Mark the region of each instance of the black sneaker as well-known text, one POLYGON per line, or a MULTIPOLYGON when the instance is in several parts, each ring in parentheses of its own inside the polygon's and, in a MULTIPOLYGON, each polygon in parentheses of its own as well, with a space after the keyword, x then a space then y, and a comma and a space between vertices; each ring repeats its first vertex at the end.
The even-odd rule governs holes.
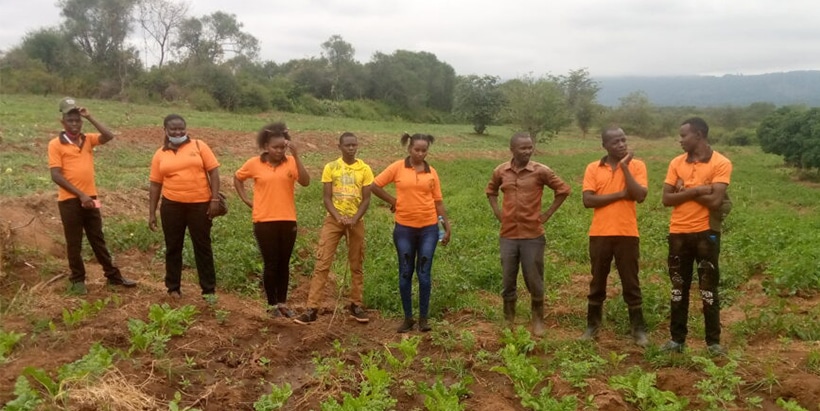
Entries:
POLYGON ((137 282, 130 279, 126 278, 121 275, 116 276, 107 278, 107 285, 115 285, 130 288, 137 286, 137 282))
POLYGON ((406 317, 403 322, 399 327, 397 330, 398 333, 406 333, 412 330, 415 324, 415 322, 412 317, 406 317))
POLYGON ((295 323, 303 325, 307 325, 317 320, 318 314, 318 310, 314 308, 310 308, 300 315, 293 319, 295 323))
POLYGON ((355 320, 360 323, 368 323, 369 319, 367 316, 365 310, 361 306, 351 303, 350 308, 349 306, 350 312, 350 316, 355 320))
POLYGON ((78 282, 74 282, 70 283, 70 284, 67 291, 69 294, 76 295, 87 295, 88 291, 86 286, 84 282, 80 281, 78 282))

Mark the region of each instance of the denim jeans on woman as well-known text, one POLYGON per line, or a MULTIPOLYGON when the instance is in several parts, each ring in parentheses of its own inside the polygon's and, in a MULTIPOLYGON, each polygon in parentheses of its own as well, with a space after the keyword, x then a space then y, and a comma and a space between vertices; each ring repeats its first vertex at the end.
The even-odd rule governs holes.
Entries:
POLYGON ((438 228, 436 224, 419 228, 409 227, 396 223, 394 228, 393 237, 398 259, 399 287, 403 310, 405 317, 412 317, 412 280, 414 269, 418 278, 419 286, 419 316, 425 319, 428 315, 431 290, 431 270, 433 258, 438 241, 438 228))

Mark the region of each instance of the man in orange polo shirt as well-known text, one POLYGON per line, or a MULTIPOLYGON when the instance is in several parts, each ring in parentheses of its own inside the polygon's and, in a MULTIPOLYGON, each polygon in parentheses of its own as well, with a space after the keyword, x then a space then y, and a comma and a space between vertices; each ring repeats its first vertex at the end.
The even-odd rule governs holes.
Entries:
POLYGON ((590 291, 588 296, 587 329, 580 339, 587 340, 594 339, 602 322, 603 304, 606 297, 607 278, 614 258, 623 289, 623 296, 628 308, 632 336, 636 344, 643 347, 648 344, 642 310, 642 298, 638 274, 639 270, 639 235, 637 223, 636 204, 644 201, 647 194, 647 173, 645 163, 633 157, 627 146, 627 138, 622 129, 615 127, 604 130, 602 134, 602 146, 607 152, 606 156, 589 164, 586 169, 583 182, 583 203, 585 207, 594 209, 592 222, 589 232, 589 250, 591 265, 590 291))
POLYGON ((547 166, 530 160, 534 147, 533 139, 528 133, 517 133, 510 139, 510 148, 513 158, 495 168, 485 191, 494 214, 501 223, 500 238, 500 249, 502 268, 502 294, 505 320, 510 328, 514 323, 518 272, 520 266, 526 286, 531 295, 532 325, 533 334, 538 337, 544 335, 543 314, 544 280, 544 253, 546 243, 544 225, 561 205, 570 193, 571 188, 547 166), (544 187, 552 188, 554 195, 553 202, 545 212, 541 212, 544 187), (499 189, 503 194, 502 205, 499 209, 498 200, 499 189))
POLYGON ((689 292, 696 263, 705 324, 705 338, 708 351, 714 355, 723 354, 723 349, 720 345, 721 326, 718 288, 719 282, 719 270, 718 263, 721 233, 710 227, 710 211, 721 210, 732 173, 732 162, 711 148, 708 141, 708 125, 702 118, 694 117, 683 122, 680 128, 680 144, 685 153, 674 158, 670 163, 663 187, 663 205, 673 208, 670 223, 668 269, 672 285, 670 329, 671 340, 662 347, 665 351, 682 352, 685 346, 689 304, 689 292))
POLYGON ((69 292, 83 295, 87 293, 85 282, 86 273, 81 253, 83 230, 98 261, 102 266, 108 284, 129 287, 135 286, 136 282, 123 277, 118 268, 114 265, 103 235, 99 201, 95 184, 93 150, 95 146, 105 144, 114 138, 113 133, 95 119, 85 107, 78 106, 73 98, 64 98, 59 104, 64 130, 48 143, 48 163, 52 180, 58 187, 58 205, 66 239, 67 255, 71 272, 69 292), (100 133, 82 133, 83 118, 87 119, 100 133))

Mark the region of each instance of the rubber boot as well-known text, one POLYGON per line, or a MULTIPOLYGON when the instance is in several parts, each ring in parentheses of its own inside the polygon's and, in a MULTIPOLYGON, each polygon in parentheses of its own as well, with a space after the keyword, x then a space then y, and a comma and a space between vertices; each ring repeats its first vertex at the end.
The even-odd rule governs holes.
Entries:
POLYGON ((504 301, 503 304, 504 317, 506 324, 509 329, 513 329, 514 327, 515 316, 516 300, 510 301, 504 301))
POLYGON ((646 331, 646 327, 641 306, 636 308, 633 308, 628 310, 631 327, 631 333, 635 344, 641 347, 646 347, 649 343, 646 331))
POLYGON ((583 334, 579 339, 585 341, 594 340, 596 337, 602 322, 602 313, 603 305, 598 305, 588 304, 587 319, 587 328, 583 334))
POLYGON ((532 325, 532 332, 535 337, 542 337, 545 332, 543 321, 544 309, 543 305, 543 301, 531 301, 532 319, 531 318, 532 325))

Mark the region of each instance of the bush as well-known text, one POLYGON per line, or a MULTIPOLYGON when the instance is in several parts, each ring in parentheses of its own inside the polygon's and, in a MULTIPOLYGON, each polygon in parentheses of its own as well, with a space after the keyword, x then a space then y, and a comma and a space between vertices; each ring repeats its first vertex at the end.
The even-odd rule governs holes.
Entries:
POLYGON ((195 89, 187 95, 186 99, 188 103, 193 109, 201 111, 214 111, 220 106, 217 102, 208 92, 201 89, 195 89))

